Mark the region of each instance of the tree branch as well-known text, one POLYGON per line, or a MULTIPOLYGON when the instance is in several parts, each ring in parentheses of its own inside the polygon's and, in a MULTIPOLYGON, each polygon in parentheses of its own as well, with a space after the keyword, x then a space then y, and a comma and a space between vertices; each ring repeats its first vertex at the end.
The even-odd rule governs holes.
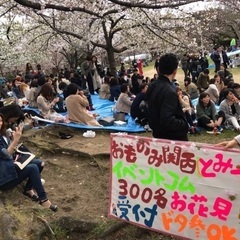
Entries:
POLYGON ((69 7, 61 6, 53 4, 48 4, 42 5, 39 3, 34 2, 27 0, 14 0, 14 1, 23 6, 31 8, 37 10, 49 9, 53 9, 66 12, 74 12, 74 11, 78 12, 82 12, 86 13, 90 15, 94 15, 94 16, 102 18, 101 17, 97 12, 91 11, 85 8, 75 7, 69 7))
MULTIPOLYGON (((119 0, 108 0, 111 2, 118 5, 123 6, 130 8, 138 8, 155 9, 172 8, 178 7, 191 3, 197 2, 201 2, 204 0, 184 0, 174 1, 170 1, 167 3, 158 4, 156 3, 151 4, 148 2, 149 3, 142 2, 139 3, 135 1, 130 0, 130 2, 123 1, 119 0)), ((163 0, 159 0, 160 3, 163 0)))
POLYGON ((12 6, 3 13, 0 15, 0 19, 2 17, 9 12, 14 8, 18 6, 16 5, 14 5, 12 6))

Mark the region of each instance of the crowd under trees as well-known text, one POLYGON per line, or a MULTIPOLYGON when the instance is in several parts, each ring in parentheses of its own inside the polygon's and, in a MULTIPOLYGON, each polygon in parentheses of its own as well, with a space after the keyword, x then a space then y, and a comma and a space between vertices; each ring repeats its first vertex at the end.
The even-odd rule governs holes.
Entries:
POLYGON ((80 2, 76 0, 40 0, 17 0, 7 1, 1 0, 0 4, 1 28, 0 26, 1 36, 0 41, 1 45, 0 62, 2 69, 12 69, 17 66, 24 66, 26 62, 39 63, 44 63, 51 67, 59 68, 63 65, 76 68, 86 56, 92 53, 101 55, 113 73, 116 69, 117 64, 116 59, 131 53, 161 53, 169 51, 174 52, 180 55, 187 51, 211 50, 214 44, 228 44, 231 38, 240 39, 240 19, 238 13, 240 9, 240 3, 236 0, 227 1, 223 0, 216 1, 182 0, 138 0, 134 1, 128 0, 84 0, 80 2))

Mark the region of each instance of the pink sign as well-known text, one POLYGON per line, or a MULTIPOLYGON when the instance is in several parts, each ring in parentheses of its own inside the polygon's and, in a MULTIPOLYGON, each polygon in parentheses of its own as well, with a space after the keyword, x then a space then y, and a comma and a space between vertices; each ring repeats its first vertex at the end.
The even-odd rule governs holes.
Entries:
POLYGON ((188 142, 176 142, 151 138, 145 138, 121 134, 111 134, 111 183, 109 209, 109 216, 153 230, 189 239, 210 240, 238 240, 240 235, 239 219, 240 213, 240 166, 239 155, 240 151, 236 150, 223 151, 221 148, 215 148, 211 145, 188 142))

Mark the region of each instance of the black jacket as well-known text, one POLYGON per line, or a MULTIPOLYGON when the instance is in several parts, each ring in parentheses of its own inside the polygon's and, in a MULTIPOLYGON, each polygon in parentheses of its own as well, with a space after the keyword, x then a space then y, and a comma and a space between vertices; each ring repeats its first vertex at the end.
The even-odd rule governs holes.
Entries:
POLYGON ((153 132, 153 137, 166 139, 187 141, 188 139, 187 135, 188 131, 188 124, 186 120, 185 115, 182 110, 181 104, 180 104, 177 93, 169 79, 163 75, 160 74, 159 79, 153 82, 149 87, 146 94, 146 100, 148 104, 148 115, 149 125, 153 132))

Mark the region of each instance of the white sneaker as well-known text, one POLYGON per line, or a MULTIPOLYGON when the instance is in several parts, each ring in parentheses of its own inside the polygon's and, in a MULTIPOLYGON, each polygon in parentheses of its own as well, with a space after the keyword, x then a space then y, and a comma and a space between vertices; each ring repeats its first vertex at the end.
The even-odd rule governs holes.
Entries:
POLYGON ((97 135, 96 134, 94 131, 90 130, 88 131, 83 133, 83 137, 92 138, 93 138, 97 135))

